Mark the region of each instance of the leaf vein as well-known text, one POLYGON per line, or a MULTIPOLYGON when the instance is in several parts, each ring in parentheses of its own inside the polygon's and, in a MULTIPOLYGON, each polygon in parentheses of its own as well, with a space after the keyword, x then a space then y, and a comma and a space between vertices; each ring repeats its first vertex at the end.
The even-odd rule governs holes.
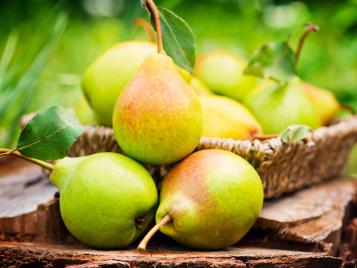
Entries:
POLYGON ((64 127, 60 128, 49 134, 45 136, 34 141, 27 145, 25 145, 16 149, 16 150, 20 151, 32 146, 35 144, 36 144, 60 132, 61 131, 70 127, 67 123, 63 123, 65 124, 64 127))

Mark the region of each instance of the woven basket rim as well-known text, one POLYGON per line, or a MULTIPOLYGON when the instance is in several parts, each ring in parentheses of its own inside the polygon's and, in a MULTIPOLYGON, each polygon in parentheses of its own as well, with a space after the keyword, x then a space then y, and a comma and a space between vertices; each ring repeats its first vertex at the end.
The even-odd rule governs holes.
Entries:
MULTIPOLYGON (((322 126, 319 128, 313 130, 306 138, 298 142, 303 142, 305 143, 319 140, 323 136, 331 132, 338 131, 350 123, 357 125, 357 115, 352 115, 340 119, 340 120, 334 122, 330 125, 326 126, 322 126)), ((202 136, 200 142, 201 143, 212 141, 233 142, 245 142, 265 144, 278 142, 280 143, 284 143, 277 133, 278 136, 265 139, 240 139, 226 138, 216 137, 202 136)), ((113 132, 113 128, 109 126, 97 125, 84 125, 87 131, 91 129, 97 131, 99 130, 104 132, 108 132, 108 134, 113 132)))

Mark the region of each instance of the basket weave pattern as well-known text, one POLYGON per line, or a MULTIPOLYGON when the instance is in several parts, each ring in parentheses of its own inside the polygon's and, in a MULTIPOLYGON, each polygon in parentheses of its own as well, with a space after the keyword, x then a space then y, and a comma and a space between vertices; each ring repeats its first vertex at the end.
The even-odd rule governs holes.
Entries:
MULTIPOLYGON (((352 147, 357 141, 357 117, 353 116, 345 119, 335 124, 328 127, 323 127, 313 131, 309 137, 302 141, 291 143, 285 143, 279 138, 273 138, 265 141, 255 140, 251 141, 247 140, 239 140, 215 138, 202 138, 197 150, 208 149, 221 149, 233 152, 243 157, 248 161, 256 168, 262 179, 265 193, 265 198, 277 197, 285 193, 292 192, 301 188, 338 176, 341 172, 347 160, 352 147)), ((77 142, 71 147, 70 156, 81 156, 106 151, 121 152, 115 140, 114 134, 112 128, 102 127, 88 126, 77 142)), ((165 175, 169 167, 157 167, 147 166, 151 173, 157 177, 161 177, 165 175)))

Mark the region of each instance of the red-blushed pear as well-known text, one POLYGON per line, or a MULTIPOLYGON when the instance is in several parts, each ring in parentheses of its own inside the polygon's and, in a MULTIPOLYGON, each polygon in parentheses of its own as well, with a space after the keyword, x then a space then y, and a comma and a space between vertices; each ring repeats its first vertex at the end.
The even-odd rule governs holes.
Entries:
POLYGON ((248 232, 255 222, 260 212, 263 202, 263 188, 261 180, 254 168, 243 158, 231 152, 214 149, 195 152, 173 168, 163 180, 160 192, 160 204, 156 214, 156 225, 151 229, 138 246, 138 250, 145 250, 148 241, 158 229, 181 244, 192 248, 210 250, 220 249, 235 244, 248 232))
POLYGON ((168 56, 158 53, 147 58, 133 79, 127 86, 119 97, 114 110, 113 119, 113 126, 118 144, 125 154, 141 162, 152 164, 167 164, 178 161, 193 151, 199 143, 202 131, 201 110, 199 99, 194 91, 183 79, 178 72, 173 62, 168 56))
POLYGON ((172 59, 164 53, 161 34, 161 29, 158 10, 152 1, 147 0, 145 3, 154 16, 158 43, 158 53, 148 56, 133 78, 127 85, 118 98, 113 114, 113 126, 117 142, 125 154, 141 162, 151 164, 167 164, 175 162, 190 154, 198 145, 201 135, 202 129, 201 106, 197 95, 191 87, 180 74, 172 59))

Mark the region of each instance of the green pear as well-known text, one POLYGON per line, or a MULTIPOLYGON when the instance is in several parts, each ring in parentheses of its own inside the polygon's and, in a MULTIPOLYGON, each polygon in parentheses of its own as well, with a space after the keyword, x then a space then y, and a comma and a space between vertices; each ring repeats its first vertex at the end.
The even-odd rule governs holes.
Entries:
POLYGON ((224 248, 236 243, 248 232, 255 222, 261 210, 263 202, 263 188, 261 179, 253 167, 243 158, 231 152, 214 149, 195 152, 173 168, 163 180, 160 195, 160 204, 156 214, 157 225, 148 233, 139 245, 138 249, 145 249, 146 245, 156 227, 160 227, 160 231, 183 245, 194 248, 211 250, 224 248))
POLYGON ((76 104, 74 108, 75 114, 81 123, 85 125, 98 125, 98 121, 92 109, 89 105, 87 101, 83 96, 77 104, 76 104))
POLYGON ((124 155, 109 153, 99 153, 88 156, 76 158, 65 158, 56 162, 50 178, 54 185, 60 190, 60 212, 66 227, 79 240, 94 247, 103 248, 125 248, 136 240, 147 228, 153 219, 158 199, 156 186, 148 171, 139 164, 124 155))
POLYGON ((320 119, 321 125, 325 125, 331 122, 336 116, 339 111, 340 111, 341 107, 339 103, 333 93, 327 90, 319 88, 305 82, 302 82, 302 87, 306 95, 315 108, 318 112, 320 119))
POLYGON ((139 70, 120 95, 115 106, 113 116, 113 126, 117 142, 125 154, 141 162, 152 164, 167 164, 175 162, 190 154, 197 146, 200 140, 202 130, 201 113, 201 106, 197 95, 181 76, 171 58, 161 53, 157 53, 146 58, 139 70))
POLYGON ((276 82, 274 80, 268 79, 259 79, 254 87, 251 88, 250 92, 246 94, 242 100, 242 103, 245 104, 250 97, 251 99, 251 96, 255 95, 261 92, 266 89, 276 86, 276 82))
POLYGON ((306 125, 314 129, 320 127, 320 122, 318 113, 308 99, 301 87, 301 82, 299 78, 295 77, 290 81, 282 85, 277 84, 273 86, 260 91, 250 96, 245 103, 260 123, 265 134, 278 134, 290 125, 306 125))
POLYGON ((243 75, 243 70, 247 64, 246 60, 238 55, 224 51, 215 51, 204 54, 198 58, 194 71, 194 75, 210 88, 214 93, 232 98, 239 101, 243 100, 246 96, 260 79, 250 76, 243 75))
POLYGON ((117 98, 130 79, 133 77, 147 56, 154 54, 156 51, 156 46, 152 43, 144 41, 127 41, 114 46, 94 61, 84 73, 81 84, 83 92, 94 111, 98 119, 100 124, 107 125, 111 125, 112 119, 113 109, 117 98))

